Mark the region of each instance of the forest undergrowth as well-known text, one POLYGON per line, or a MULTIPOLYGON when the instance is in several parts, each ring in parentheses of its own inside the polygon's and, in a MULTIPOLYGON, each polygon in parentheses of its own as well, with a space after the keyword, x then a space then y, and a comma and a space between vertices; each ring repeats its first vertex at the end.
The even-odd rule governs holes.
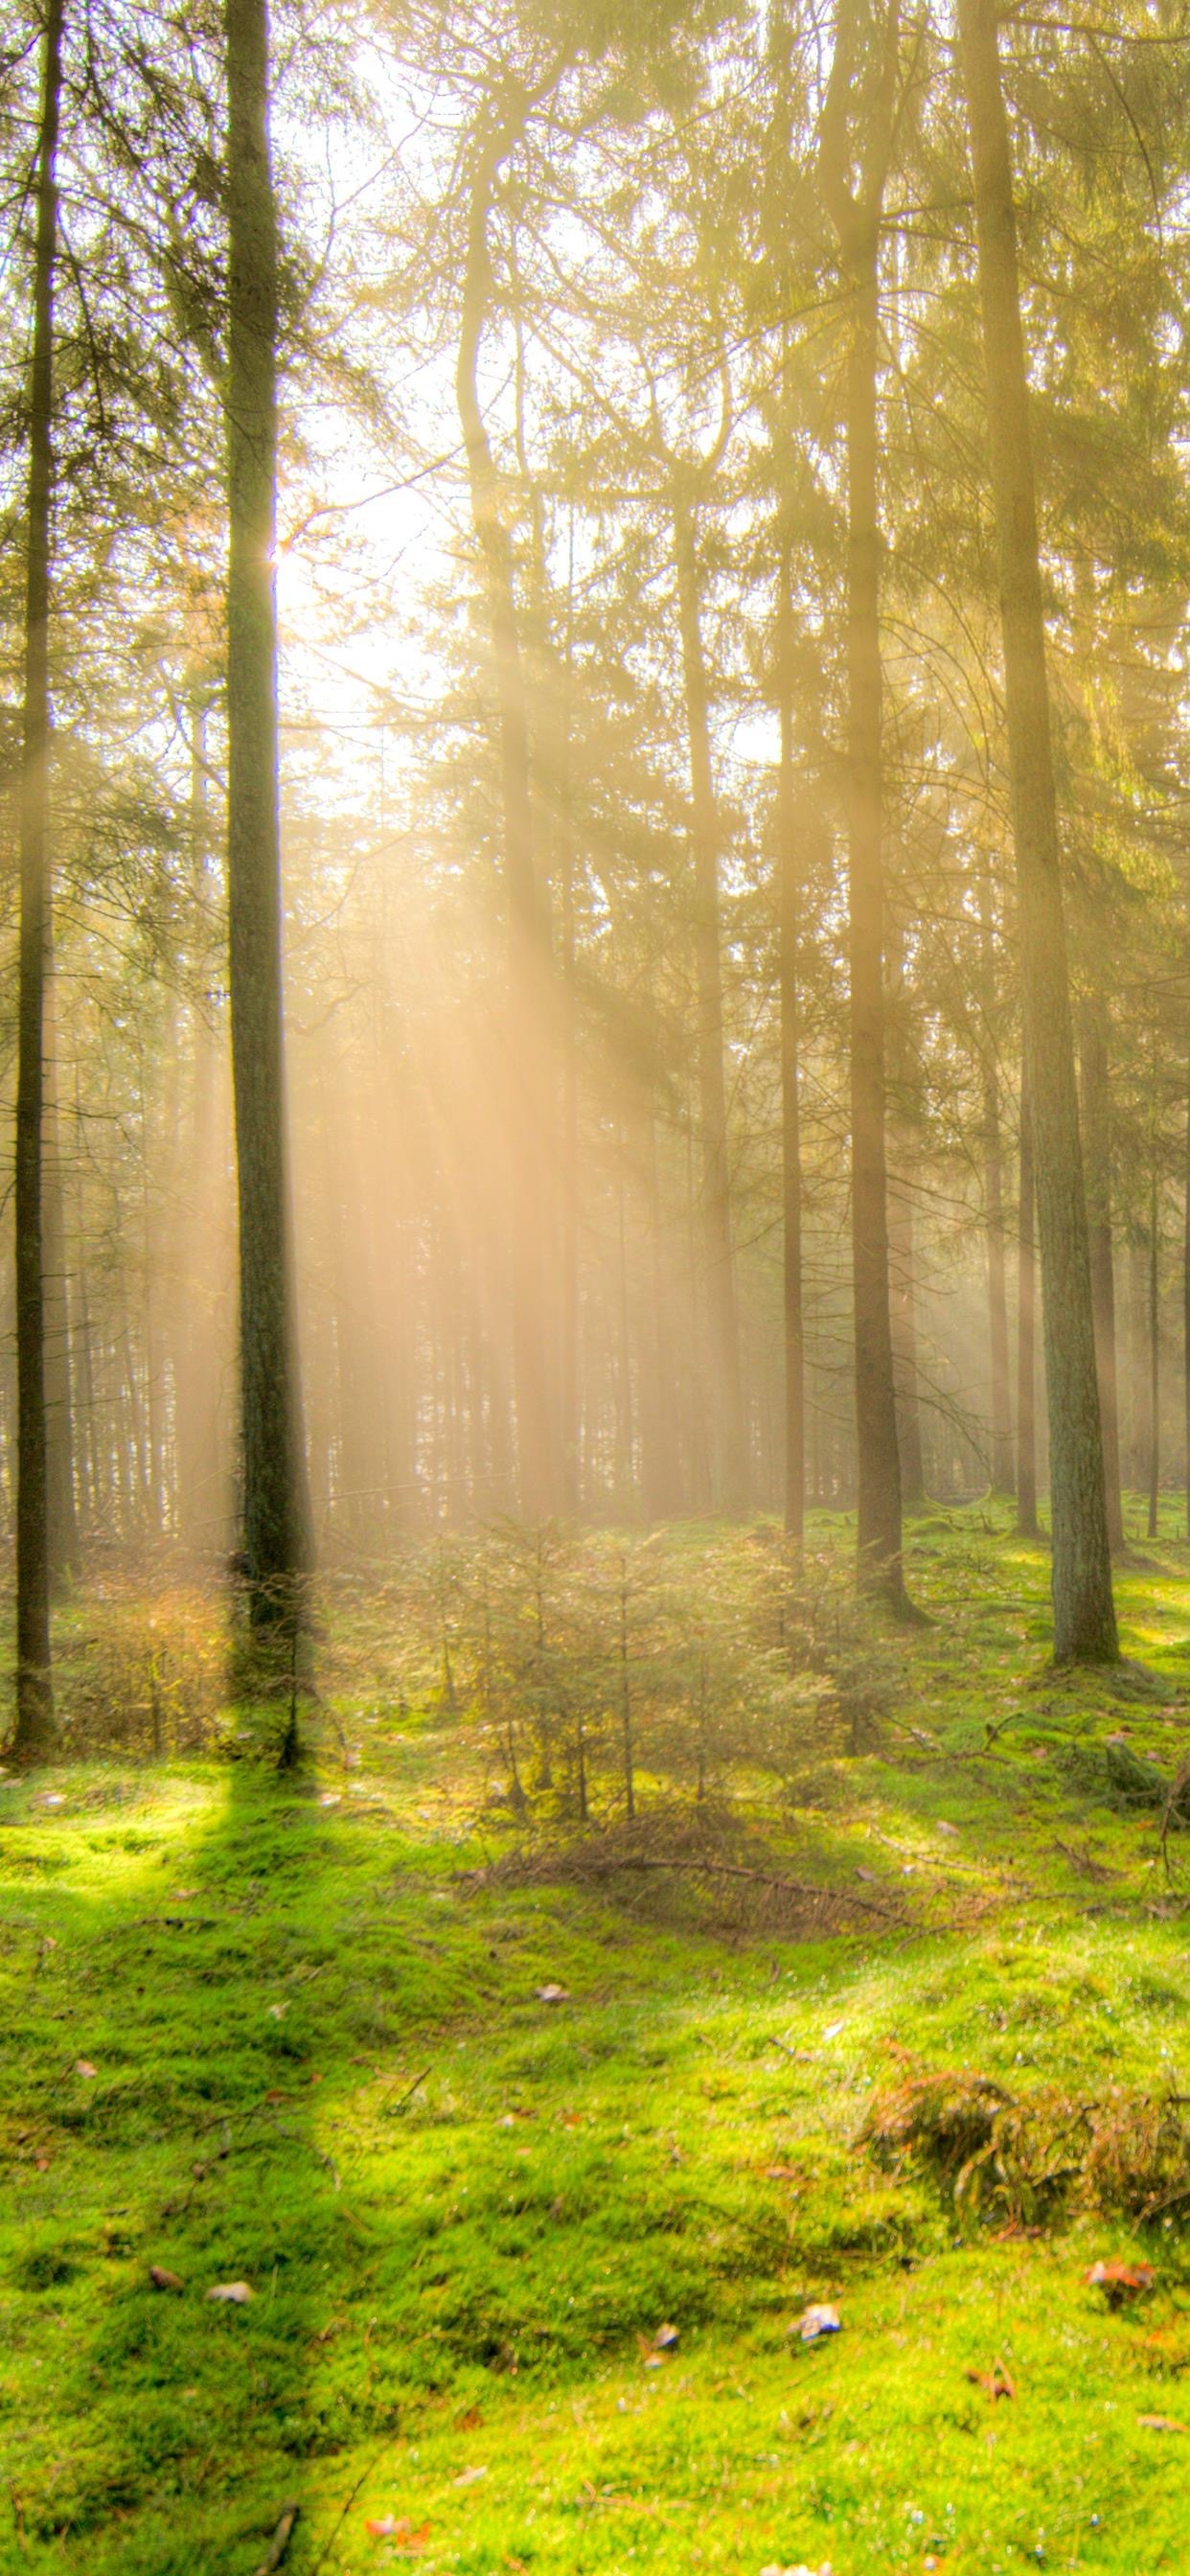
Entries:
POLYGON ((422 1551, 382 1582, 343 1573, 322 1587, 314 1761, 295 1785, 267 1767, 268 1725, 220 1710, 220 1631, 211 1605, 95 1581, 62 1613, 60 1667, 75 1759, 0 1783, 4 2475, 0 2567, 146 2576, 434 2570, 834 2571, 1182 2568, 1190 2415, 1190 1846, 1176 1807, 1190 1677, 1190 1555, 1169 1500, 1167 1535, 1135 1543, 1118 1588, 1129 1662, 1120 1675, 1062 1677, 1047 1666, 1047 1562, 992 1505, 926 1514, 911 1527, 907 1571, 929 1625, 881 1630, 851 1607, 845 1527, 819 1520, 796 1578, 773 1531, 678 1528, 644 1540, 502 1534, 422 1551))

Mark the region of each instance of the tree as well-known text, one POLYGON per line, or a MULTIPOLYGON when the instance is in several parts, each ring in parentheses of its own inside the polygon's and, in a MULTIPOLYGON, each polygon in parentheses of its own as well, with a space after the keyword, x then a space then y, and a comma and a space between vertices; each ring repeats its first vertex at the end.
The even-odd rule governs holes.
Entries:
POLYGON ((879 261, 881 217, 900 100, 900 24, 897 0, 880 13, 866 0, 840 0, 821 130, 821 179, 839 240, 848 307, 845 407, 847 456, 847 772, 853 1267, 856 1413, 859 1461, 858 1550, 860 1581, 902 1615, 909 1609, 902 1564, 901 1488, 889 1290, 884 963, 883 771, 878 468, 879 261), (850 129, 856 97, 858 135, 850 129))
POLYGON ((229 982, 238 1189, 243 1543, 250 1621, 258 1636, 293 1640, 300 1620, 300 1580, 304 1563, 300 1410, 293 1317, 283 1035, 275 582, 274 576, 278 298, 277 226, 270 161, 267 0, 226 0, 228 271, 228 351, 225 409, 229 535, 227 641, 229 982))
POLYGON ((988 401, 988 435, 997 537, 1013 827, 1017 863, 1024 1047, 1029 1082, 1043 1294, 1043 1322, 1049 1403, 1053 1545, 1054 1654, 1056 1662, 1110 1662, 1118 1656, 1107 1525, 1087 1227, 1079 1135, 1026 363, 1019 288, 1015 201, 993 0, 959 0, 960 51, 971 147, 988 401))
POLYGON ((514 84, 508 100, 490 103, 477 136, 469 202, 456 375, 456 395, 468 467, 473 526, 481 558, 484 602, 498 710, 506 925, 511 1199, 512 1331, 520 1509, 530 1522, 546 1517, 558 1499, 545 1308, 545 1168, 539 1140, 545 1111, 548 948, 533 842, 528 706, 509 531, 502 513, 498 479, 480 400, 478 367, 493 284, 488 232, 493 196, 502 167, 522 137, 529 115, 560 77, 558 68, 532 93, 514 84))
POLYGON ((55 1729, 51 1668, 46 1414, 44 1141, 46 976, 50 935, 49 778, 50 749, 49 640, 53 480, 53 313, 57 231, 56 165, 62 80, 64 0, 49 0, 43 47, 42 90, 37 150, 26 557, 23 739, 20 806, 20 916, 15 1195, 18 1412, 17 1475, 17 1719, 12 1751, 23 1760, 38 1756, 52 1743, 55 1729))

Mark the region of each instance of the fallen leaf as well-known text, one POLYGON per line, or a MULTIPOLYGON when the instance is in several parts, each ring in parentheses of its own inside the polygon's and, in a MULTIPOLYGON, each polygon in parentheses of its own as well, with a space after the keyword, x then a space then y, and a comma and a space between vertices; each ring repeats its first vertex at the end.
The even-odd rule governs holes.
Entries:
POLYGON ((285 2017, 289 2008, 288 2002, 274 2002, 267 2007, 268 2015, 278 2021, 285 2017))
POLYGON ((428 2523, 416 2528, 411 2524, 409 2517, 386 2516, 366 2520, 365 2529, 371 2537, 393 2540, 401 2549, 414 2552, 423 2548, 429 2536, 430 2527, 428 2523))
POLYGON ((480 2428, 483 2420, 479 2405, 473 2405, 456 2419, 454 2429, 461 2433, 473 2431, 480 2428))
POLYGON ((997 2358, 990 2372, 983 2373, 973 2368, 968 2368, 965 2375, 969 2382, 980 2386, 993 2404, 1002 2399, 1014 2400, 1016 2394, 1014 2382, 1005 2365, 997 2358))
POLYGON ((569 1999, 569 1990, 560 1984, 549 1982, 536 1990, 536 1999, 545 2003, 553 2004, 569 1999))
POLYGON ((1126 2299, 1152 2289, 1155 2278, 1154 2267, 1147 2263, 1130 2264, 1117 2258, 1098 2261, 1084 2274, 1087 2286, 1101 2288, 1110 2308, 1118 2308, 1126 2299))
POLYGON ((86 2059, 79 2059, 75 2064, 75 2072, 81 2077, 87 2080, 94 2080, 97 2075, 97 2069, 95 2065, 86 2059))
POLYGON ((150 2268, 149 2278, 154 2289, 163 2292, 181 2292, 185 2286, 178 2275, 165 2267, 153 2263, 150 2268))
POLYGON ((465 2488, 485 2478, 489 2472, 485 2464, 471 2466, 460 2473, 452 2482, 456 2488, 465 2488))
POLYGON ((584 2116, 580 2111, 564 2111, 561 2115, 561 2125, 568 2129, 577 2129, 583 2125, 584 2116))
POLYGON ((799 2179, 799 2169, 789 2164, 776 2164, 762 2168, 763 2178, 774 2181, 799 2179))
POLYGON ((1158 2432, 1185 2433, 1189 2428, 1177 2419, 1161 2415, 1141 2414, 1137 2420, 1140 2427, 1158 2432))
POLYGON ((172 1899, 178 1901, 187 1901, 194 1898, 198 1892, 196 1888, 177 1888, 171 1891, 172 1899))
POLYGON ((841 2320, 837 2308, 830 2304, 816 2303, 809 2306, 789 2330, 790 2337, 796 2336, 806 2344, 841 2331, 841 2320))
POLYGON ((212 2286, 206 2293, 207 2300, 213 2302, 242 2305, 249 2303, 255 2294, 245 2281, 237 2281, 231 2283, 212 2286))

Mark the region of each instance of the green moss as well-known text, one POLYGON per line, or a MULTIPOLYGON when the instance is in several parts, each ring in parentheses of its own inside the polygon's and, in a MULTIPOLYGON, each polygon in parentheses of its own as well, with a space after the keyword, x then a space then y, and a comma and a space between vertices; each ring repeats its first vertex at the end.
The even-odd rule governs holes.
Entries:
MULTIPOLYGON (((1030 2563, 1123 2575, 1184 2558, 1184 2478, 1177 2443, 1138 2419, 1178 2414, 1186 2266, 1177 2210, 1141 2234, 1081 2221, 1013 2242, 976 2222, 960 2246, 943 2198, 923 2173, 885 2171, 856 2143, 870 2099, 906 2066, 962 2066, 1013 2087, 1184 2089, 1185 1927, 1148 1822, 1112 1812, 1097 1764, 1068 1759, 1114 1730, 1168 1772, 1180 1756, 1190 1560, 1168 1540, 1120 1586, 1129 1646, 1170 1677, 1169 1695, 1120 1701, 1107 1677, 1055 1677, 1041 1666, 1047 1567, 994 1510, 917 1524, 909 1571, 936 1624, 898 1645, 899 1687, 860 1753, 826 1728, 791 1803, 745 1772, 735 1791, 791 1874, 894 1904, 837 1936, 798 1943, 682 1890, 483 1878, 510 1835, 486 1813, 491 1753, 477 1728, 358 1689, 338 1709, 360 1765, 299 1799, 242 1765, 75 1769, 0 1785, 0 2121, 9 2179, 0 2207, 0 2394, 8 2431, 0 2567, 152 2576, 250 2576, 289 2495, 304 2505, 287 2566, 358 2576, 394 2561, 364 2520, 388 2512, 428 2526, 425 2569, 671 2576, 830 2560, 846 2576, 948 2563, 989 2576, 1030 2563), (1100 2252, 1152 2259, 1158 2284, 1143 2308, 1109 2316, 1082 2276, 1100 2252), (842 2334, 806 2349, 787 2330, 810 2299, 838 2300, 842 2334), (999 2359, 1017 2392, 994 2406, 980 2384, 999 2359), (681 2332, 673 2358, 647 2369, 662 2321, 681 2332), (246 2279, 249 2305, 209 2302, 208 2288, 246 2279), (152 2264, 184 2284, 154 2291, 152 2264)), ((357 1601, 342 1613, 358 1667, 371 1613, 357 1601)), ((712 1531, 681 1539, 699 1581, 712 1531)))

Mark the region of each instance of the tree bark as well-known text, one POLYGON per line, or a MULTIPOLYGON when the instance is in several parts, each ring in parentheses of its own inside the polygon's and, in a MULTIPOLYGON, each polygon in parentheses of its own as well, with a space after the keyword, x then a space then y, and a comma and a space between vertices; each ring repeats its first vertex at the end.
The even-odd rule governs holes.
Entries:
POLYGON ((991 1483, 995 1492, 1008 1492, 1012 1486, 1013 1454, 1010 1408, 1003 1190, 1003 1162, 998 1079, 994 1039, 995 997, 994 937, 987 875, 981 872, 978 889, 980 949, 981 1036, 979 1050, 979 1069, 982 1099, 985 1199, 985 1233, 988 1291, 991 1417, 991 1483))
POLYGON ((998 547, 1011 790, 1019 898, 1024 1047, 1031 1089, 1050 1431, 1054 1652, 1057 1663, 1114 1661, 1119 1653, 1113 1601, 1059 854, 1035 491, 1009 139, 1001 82, 994 0, 959 0, 959 32, 973 171, 989 413, 989 440, 998 547))
POLYGON ((1080 1054, 1082 1133, 1085 1158, 1088 1234, 1094 1330, 1104 1459, 1105 1493, 1109 1544, 1114 1558, 1124 1553, 1120 1468, 1111 1181, 1111 1112, 1106 995, 1095 985, 1082 1009, 1080 1054))
POLYGON ((16 1724, 11 1751, 22 1760, 35 1759, 51 1747, 56 1734, 51 1667, 47 1468, 43 1155, 45 996, 51 917, 48 793, 51 728, 48 661, 53 479, 53 308, 57 242, 56 164, 62 80, 63 0, 49 0, 45 34, 36 169, 36 209, 26 552, 23 727, 19 839, 20 902, 15 1187, 17 1411, 16 1639, 16 1724))
POLYGON ((782 1133, 784 1403, 784 1517, 787 1536, 800 1548, 804 1537, 806 1468, 805 1357, 802 1263, 802 1178, 800 1124, 800 951, 803 863, 795 774, 792 570, 788 545, 781 550, 777 612, 777 672, 780 736, 777 824, 778 848, 778 914, 782 1133))
POLYGON ((1038 1537, 1035 1405, 1035 1206, 1032 1129, 1027 1079, 1021 1090, 1018 1224, 1017 1315, 1016 1529, 1021 1536, 1038 1537))
POLYGON ((877 393, 879 350, 879 253, 881 214, 893 133, 898 75, 899 19, 895 7, 888 15, 879 63, 862 61, 873 32, 861 0, 840 0, 835 26, 835 47, 820 136, 820 167, 837 235, 849 312, 844 407, 847 457, 846 762, 849 859, 850 1089, 852 1149, 852 1257, 858 1486, 857 1517, 859 1583, 903 1616, 909 1611, 902 1563, 902 1509, 890 1308, 886 1144, 886 1033, 884 983, 884 803, 877 393), (865 88, 863 72, 875 73, 875 108, 853 156, 848 121, 852 94, 865 88), (846 175, 857 156, 861 174, 854 194, 846 175))
POLYGON ((513 554, 479 395, 478 360, 493 286, 488 227, 498 173, 523 131, 530 103, 521 96, 509 117, 493 125, 482 141, 472 182, 456 376, 456 398, 468 467, 472 520, 482 564, 484 597, 498 709, 508 970, 508 1054, 511 1096, 511 1228, 513 1389, 516 1414, 520 1511, 526 1521, 540 1521, 554 1509, 556 1498, 545 1310, 544 1172, 540 1129, 546 1093, 542 1052, 548 1007, 544 920, 533 847, 528 702, 516 605, 513 554))
POLYGON ((732 1238, 724 1053, 718 841, 719 825, 711 753, 706 671, 702 647, 697 543, 693 516, 685 494, 675 487, 671 499, 691 783, 691 830, 694 877, 694 934, 697 999, 697 1058, 702 1155, 701 1198, 702 1236, 711 1349, 714 1505, 730 1515, 746 1509, 749 1483, 732 1238))
POLYGON ((295 1341, 284 1064, 274 556, 278 299, 276 218, 268 139, 268 0, 225 0, 229 207, 228 362, 225 408, 229 513, 227 613, 229 989, 238 1182, 243 1544, 250 1620, 258 1636, 296 1637, 306 1553, 303 1458, 295 1341))
POLYGON ((1157 1140, 1154 1136, 1149 1200, 1147 1303, 1149 1384, 1148 1411, 1149 1434, 1147 1535, 1154 1540, 1158 1533, 1160 1464, 1160 1198, 1157 1159, 1157 1140))
POLYGON ((58 1047, 56 994, 52 926, 47 919, 44 1037, 43 1160, 43 1264, 48 1562, 52 1597, 79 1572, 79 1530, 75 1488, 74 1411, 72 1387, 71 1303, 66 1262, 66 1235, 57 1076, 58 1047))
POLYGON ((914 1047, 905 982, 904 940, 894 918, 886 983, 886 1009, 894 1098, 900 1101, 887 1120, 889 1163, 887 1189, 890 1311, 898 1451, 900 1464, 902 1512, 921 1509, 926 1497, 918 1359, 915 1217, 911 1173, 915 1159, 913 1131, 904 1106, 910 1092, 914 1047))
POLYGON ((1184 1379, 1185 1479, 1187 1496, 1187 1534, 1190 1535, 1190 1084, 1188 1082, 1186 1144, 1183 1261, 1183 1345, 1184 1379))

